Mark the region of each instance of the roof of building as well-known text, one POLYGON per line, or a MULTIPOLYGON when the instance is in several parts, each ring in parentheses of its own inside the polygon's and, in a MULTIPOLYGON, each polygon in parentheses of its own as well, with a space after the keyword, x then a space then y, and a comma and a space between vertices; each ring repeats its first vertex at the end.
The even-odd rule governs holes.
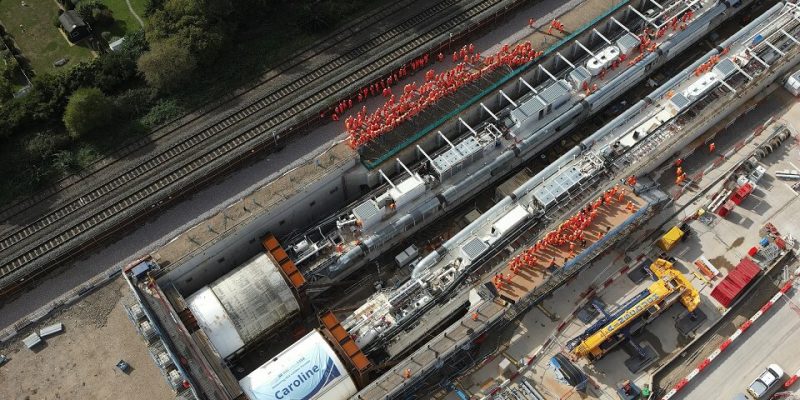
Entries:
POLYGON ((70 33, 79 27, 85 27, 86 23, 75 10, 67 10, 59 16, 59 20, 63 29, 68 33, 70 33))

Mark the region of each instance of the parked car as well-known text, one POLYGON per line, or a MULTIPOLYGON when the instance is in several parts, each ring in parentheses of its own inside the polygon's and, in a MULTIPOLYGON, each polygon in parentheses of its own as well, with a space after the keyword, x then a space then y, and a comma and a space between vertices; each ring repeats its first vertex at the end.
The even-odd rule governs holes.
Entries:
POLYGON ((747 391, 755 400, 767 399, 773 394, 781 383, 784 373, 783 369, 776 364, 770 364, 763 373, 752 382, 747 389, 747 391))

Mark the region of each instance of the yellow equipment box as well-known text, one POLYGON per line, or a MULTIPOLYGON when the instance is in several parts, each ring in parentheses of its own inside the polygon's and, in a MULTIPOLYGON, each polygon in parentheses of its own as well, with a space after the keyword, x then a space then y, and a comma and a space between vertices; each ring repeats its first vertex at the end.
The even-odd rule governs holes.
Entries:
POLYGON ((662 238, 657 242, 658 247, 665 251, 669 251, 682 239, 685 234, 686 233, 677 226, 675 226, 662 236, 662 238))

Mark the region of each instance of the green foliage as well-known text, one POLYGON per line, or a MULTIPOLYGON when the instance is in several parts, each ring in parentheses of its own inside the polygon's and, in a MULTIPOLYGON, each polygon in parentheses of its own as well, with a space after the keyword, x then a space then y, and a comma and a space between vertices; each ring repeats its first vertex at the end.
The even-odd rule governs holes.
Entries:
POLYGON ((95 8, 91 10, 91 19, 94 27, 98 27, 105 28, 109 27, 114 24, 115 21, 113 16, 113 12, 107 8, 103 4, 103 8, 95 8))
POLYGON ((140 57, 137 63, 138 69, 143 75, 148 84, 152 87, 163 92, 170 92, 175 90, 189 80, 197 65, 196 59, 185 46, 180 45, 176 40, 169 39, 151 44, 151 49, 140 57))
POLYGON ((187 81, 197 70, 199 66, 212 64, 229 39, 234 27, 228 18, 234 6, 227 0, 165 0, 162 8, 154 9, 150 14, 146 30, 147 39, 150 44, 150 50, 142 55, 138 62, 139 69, 150 85, 165 92, 173 91, 187 81))
POLYGON ((60 148, 69 142, 69 137, 63 134, 58 134, 51 131, 38 132, 27 142, 25 146, 27 153, 35 159, 42 160, 49 158, 52 155, 60 148))
POLYGON ((138 59, 143 53, 149 49, 149 47, 144 30, 140 29, 126 34, 123 43, 119 52, 126 54, 134 60, 138 59))
POLYGON ((164 3, 164 0, 147 0, 146 4, 145 5, 145 15, 148 16, 152 15, 157 10, 162 8, 164 3))
POLYGON ((74 171, 76 165, 73 153, 68 150, 62 150, 57 152, 52 155, 52 167, 62 175, 67 173, 74 171))
POLYGON ((0 104, 4 103, 12 99, 14 91, 10 81, 4 76, 0 76, 0 104))
POLYGON ((54 27, 59 28, 61 28, 61 23, 59 19, 59 18, 63 12, 64 11, 59 9, 58 13, 57 13, 53 19, 52 23, 54 27))
POLYGON ((104 55, 97 60, 98 67, 96 71, 95 80, 98 87, 106 93, 113 93, 131 80, 137 74, 137 66, 134 58, 127 54, 113 52, 104 55))
POLYGON ((81 88, 74 92, 69 98, 69 102, 64 113, 63 120, 68 133, 71 137, 76 138, 83 136, 107 125, 113 120, 114 111, 111 103, 99 89, 95 88, 81 88))
POLYGON ((98 21, 95 20, 95 10, 103 10, 108 8, 99 0, 82 0, 77 5, 76 10, 83 20, 91 25, 95 25, 98 21))
POLYGON ((82 170, 87 168, 93 163, 100 158, 100 154, 91 146, 81 146, 74 154, 73 161, 74 165, 77 169, 82 170))
POLYGON ((155 103, 156 97, 156 92, 150 88, 143 87, 127 90, 115 96, 113 100, 116 109, 120 117, 129 120, 137 118, 147 113, 155 103))
POLYGON ((166 100, 161 100, 154 105, 147 114, 140 119, 141 123, 146 127, 151 129, 180 115, 183 111, 174 99, 164 99, 166 100))

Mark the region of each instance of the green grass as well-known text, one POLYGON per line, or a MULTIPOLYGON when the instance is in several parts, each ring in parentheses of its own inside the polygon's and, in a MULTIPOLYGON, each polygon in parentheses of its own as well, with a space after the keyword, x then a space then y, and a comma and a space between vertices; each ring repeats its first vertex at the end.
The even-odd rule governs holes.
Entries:
POLYGON ((40 73, 65 69, 78 62, 92 57, 91 50, 82 43, 74 45, 69 42, 57 27, 53 27, 53 21, 59 8, 54 0, 25 0, 27 6, 23 7, 19 0, 0 0, 0 20, 12 36, 25 57, 29 60, 34 71, 40 73), (69 63, 62 67, 54 67, 53 62, 63 58, 69 58, 69 63))
MULTIPOLYGON (((109 31, 113 37, 123 37, 126 33, 140 29, 141 26, 128 7, 125 0, 103 0, 103 2, 113 13, 115 23, 109 31)), ((130 0, 132 6, 142 20, 144 20, 144 12, 146 0, 130 0)))

